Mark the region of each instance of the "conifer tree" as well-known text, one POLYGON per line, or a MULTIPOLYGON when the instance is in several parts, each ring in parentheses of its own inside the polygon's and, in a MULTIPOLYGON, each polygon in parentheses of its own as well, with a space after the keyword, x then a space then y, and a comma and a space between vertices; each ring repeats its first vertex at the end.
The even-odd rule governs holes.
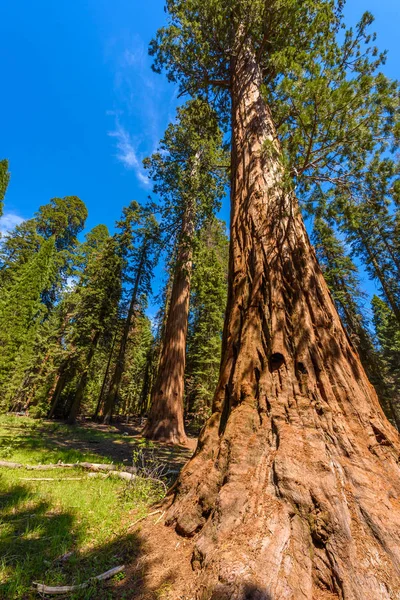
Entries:
POLYGON ((121 381, 125 366, 126 349, 129 335, 134 324, 135 316, 141 312, 143 303, 151 292, 151 281, 154 268, 158 259, 159 249, 159 228, 151 207, 142 207, 136 202, 132 202, 128 208, 124 209, 122 219, 118 224, 121 231, 119 235, 119 243, 125 266, 124 272, 125 278, 131 285, 129 305, 123 328, 122 335, 117 353, 117 357, 104 407, 103 422, 109 423, 118 397, 121 381))
POLYGON ((1 290, 0 299, 0 388, 2 392, 2 406, 7 406, 21 382, 27 365, 31 357, 37 329, 45 315, 46 311, 41 299, 43 295, 52 285, 56 275, 55 258, 55 239, 51 237, 42 244, 39 251, 27 262, 14 272, 13 277, 1 290))
POLYGON ((361 291, 357 268, 351 258, 346 254, 343 243, 336 236, 332 225, 327 218, 320 214, 314 219, 313 236, 317 257, 323 271, 325 279, 332 294, 340 316, 347 331, 360 356, 361 361, 369 379, 376 389, 379 399, 387 417, 400 429, 400 420, 393 402, 393 390, 390 385, 381 359, 374 346, 362 305, 366 295, 361 291))
POLYGON ((116 312, 120 294, 121 282, 121 262, 116 241, 110 238, 108 230, 104 225, 99 225, 86 234, 84 243, 79 247, 79 254, 74 260, 78 268, 73 286, 65 289, 60 309, 63 316, 60 320, 59 347, 53 358, 53 372, 48 374, 50 383, 48 394, 51 405, 48 417, 52 417, 56 414, 71 417, 71 422, 74 421, 80 408, 86 387, 91 363, 98 345, 103 336, 107 337, 115 326, 116 312), (60 405, 65 388, 69 388, 69 399, 60 405))
POLYGON ((54 282, 52 289, 47 291, 47 297, 42 299, 49 308, 56 302, 68 277, 74 274, 75 251, 78 245, 77 236, 83 229, 87 215, 86 205, 78 198, 73 196, 62 198, 52 198, 48 204, 41 206, 32 219, 27 220, 16 226, 12 232, 2 241, 0 255, 0 279, 4 283, 11 277, 14 270, 27 261, 37 252, 44 240, 54 237, 56 250, 55 262, 57 267, 57 276, 54 282))
POLYGON ((223 193, 222 148, 222 135, 217 123, 215 114, 205 102, 195 98, 179 109, 177 123, 169 125, 157 152, 145 163, 154 182, 154 192, 158 194, 163 202, 164 231, 175 243, 175 258, 170 300, 157 376, 153 387, 150 413, 143 433, 146 438, 160 440, 170 443, 186 443, 183 417, 184 405, 184 383, 185 361, 194 235, 203 222, 212 215, 223 193))
POLYGON ((386 303, 376 295, 372 298, 373 319, 381 353, 382 359, 387 376, 391 382, 391 395, 393 411, 396 417, 396 421, 399 428, 400 420, 400 329, 397 319, 386 303))
POLYGON ((387 157, 382 159, 375 157, 368 165, 368 171, 357 183, 352 185, 349 190, 339 190, 333 206, 333 215, 336 210, 336 218, 354 254, 362 260, 367 271, 371 277, 377 281, 386 300, 400 323, 400 258, 398 250, 398 240, 396 224, 395 200, 396 180, 398 168, 393 160, 387 157))
POLYGON ((222 364, 211 417, 200 435, 197 451, 178 479, 166 520, 180 536, 194 537, 192 565, 197 571, 191 596, 236 600, 250 594, 277 599, 340 597, 344 600, 390 600, 400 593, 399 550, 400 509, 393 499, 400 494, 399 436, 383 415, 374 390, 343 328, 305 230, 294 189, 304 199, 323 197, 327 188, 360 177, 376 147, 385 146, 398 114, 398 87, 376 71, 384 59, 373 48, 367 28, 372 16, 366 14, 356 29, 342 32, 344 2, 328 0, 276 0, 266 3, 260 0, 167 0, 168 25, 160 30, 151 47, 156 71, 166 69, 169 79, 178 83, 181 93, 206 94, 231 129, 231 214, 228 300, 222 347, 222 364))
POLYGON ((153 338, 150 320, 144 314, 138 314, 134 320, 134 324, 129 335, 125 355, 125 363, 123 375, 121 379, 119 394, 121 399, 120 405, 122 414, 127 416, 127 420, 131 414, 139 414, 142 410, 142 404, 148 398, 143 398, 146 375, 148 364, 148 356, 152 346, 153 338))
POLYGON ((81 279, 80 285, 76 289, 76 307, 71 317, 74 323, 74 330, 71 342, 82 357, 80 364, 79 374, 72 404, 69 411, 68 422, 74 423, 80 410, 87 384, 92 361, 102 336, 112 330, 114 325, 121 291, 121 260, 118 250, 118 242, 113 238, 109 238, 97 249, 92 251, 86 268, 81 279))
POLYGON ((202 425, 206 417, 210 416, 213 394, 218 381, 220 362, 223 323, 227 297, 228 255, 229 244, 225 231, 225 223, 214 219, 208 223, 198 233, 194 250, 187 349, 188 357, 185 376, 187 412, 194 418, 196 423, 202 425))
POLYGON ((3 213, 4 200, 7 189, 9 183, 10 175, 8 170, 9 166, 7 158, 0 161, 0 218, 3 213))

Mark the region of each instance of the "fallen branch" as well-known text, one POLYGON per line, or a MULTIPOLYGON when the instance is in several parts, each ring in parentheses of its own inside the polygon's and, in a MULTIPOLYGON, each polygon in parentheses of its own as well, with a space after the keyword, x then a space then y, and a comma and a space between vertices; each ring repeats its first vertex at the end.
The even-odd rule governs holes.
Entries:
POLYGON ((127 531, 128 531, 134 527, 135 525, 151 516, 158 514, 162 512, 161 510, 156 510, 138 519, 128 526, 127 531))
POLYGON ((74 585, 68 586, 46 586, 46 585, 34 582, 32 584, 35 590, 40 593, 48 595, 61 595, 74 592, 88 587, 94 582, 99 581, 103 581, 109 579, 115 575, 125 570, 125 564, 111 569, 100 575, 91 578, 85 582, 81 584, 74 585))
POLYGON ((25 481, 79 481, 85 479, 82 477, 69 477, 61 478, 63 477, 60 477, 56 478, 20 478, 20 480, 25 481))
MULTIPOLYGON (((60 462, 55 464, 47 464, 31 465, 12 462, 4 461, 0 461, 0 467, 15 469, 38 470, 50 470, 62 468, 62 469, 69 468, 80 468, 96 472, 102 471, 111 472, 121 472, 116 468, 114 464, 102 464, 85 462, 67 463, 60 462)), ((124 472, 132 475, 136 474, 136 467, 124 467, 124 472)))

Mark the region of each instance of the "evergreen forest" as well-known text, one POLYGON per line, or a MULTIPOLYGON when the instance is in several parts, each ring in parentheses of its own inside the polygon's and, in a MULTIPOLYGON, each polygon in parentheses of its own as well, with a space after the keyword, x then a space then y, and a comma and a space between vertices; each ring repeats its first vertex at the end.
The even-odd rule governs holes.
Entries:
MULTIPOLYGON (((400 84, 383 73, 387 54, 377 46, 372 14, 365 12, 353 28, 346 23, 343 0, 166 0, 164 26, 155 32, 149 48, 153 71, 177 87, 180 102, 155 150, 142 163, 152 191, 125 203, 115 224, 87 227, 88 208, 79 196, 45 198, 32 215, 0 237, 0 430, 4 436, 0 457, 0 471, 5 491, 2 501, 5 557, 0 582, 3 598, 26 598, 58 594, 37 581, 58 585, 73 582, 65 597, 212 600, 396 600, 400 595, 400 84), (48 539, 58 539, 50 555, 42 544, 33 560, 34 548, 12 552, 12 538, 39 539, 46 525, 19 530, 11 502, 38 502, 31 512, 58 511, 56 488, 64 503, 72 489, 82 504, 79 526, 57 525, 47 530, 48 539), (54 491, 39 506, 40 481, 54 491), (222 203, 230 203, 229 224, 220 218, 222 203), (35 478, 11 479, 31 467, 35 478), (93 580, 104 570, 106 583, 93 580)), ((15 176, 5 148, 0 165, 0 215, 15 176)))

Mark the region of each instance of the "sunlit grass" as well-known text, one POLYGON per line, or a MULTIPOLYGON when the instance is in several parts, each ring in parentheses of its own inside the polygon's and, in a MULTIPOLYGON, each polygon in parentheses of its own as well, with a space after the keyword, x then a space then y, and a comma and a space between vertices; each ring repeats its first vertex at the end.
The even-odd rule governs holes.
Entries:
MULTIPOLYGON (((129 513, 134 509, 136 518, 144 515, 153 501, 161 497, 162 489, 150 482, 141 480, 139 485, 131 485, 114 478, 89 478, 87 472, 80 469, 29 470, 0 468, 0 599, 22 599, 37 598, 31 587, 33 581, 42 582, 48 585, 68 585, 80 583, 111 568, 132 560, 139 551, 138 540, 128 529, 132 517, 129 513), (68 551, 74 553, 64 562, 57 560, 68 551), (28 481, 28 479, 51 478, 50 481, 28 481), (81 479, 75 480, 65 479, 72 477, 81 479)), ((5 416, 0 418, 0 459, 31 464, 41 463, 86 461, 107 462, 104 456, 54 446, 54 425, 26 418, 5 416)), ((78 599, 99 598, 112 598, 104 583, 100 593, 97 585, 69 597, 78 599)), ((65 435, 64 425, 60 425, 59 435, 65 435)))

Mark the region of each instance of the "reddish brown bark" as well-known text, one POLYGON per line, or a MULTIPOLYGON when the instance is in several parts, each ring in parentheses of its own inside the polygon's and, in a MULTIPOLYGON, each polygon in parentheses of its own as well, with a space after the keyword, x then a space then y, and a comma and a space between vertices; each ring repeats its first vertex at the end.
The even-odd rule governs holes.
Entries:
POLYGON ((150 413, 143 434, 146 438, 174 444, 185 444, 187 440, 184 428, 184 379, 186 355, 186 342, 188 323, 190 292, 190 283, 192 264, 193 210, 190 206, 184 215, 175 271, 164 335, 159 366, 155 383, 152 392, 150 413))
POLYGON ((287 189, 279 159, 280 151, 271 114, 260 94, 261 75, 251 54, 242 49, 234 64, 232 81, 233 119, 231 238, 229 293, 220 378, 215 397, 212 417, 202 432, 195 455, 185 467, 177 483, 166 521, 181 535, 194 538, 192 565, 197 572, 193 598, 200 600, 236 600, 245 598, 277 600, 394 600, 400 598, 400 499, 399 436, 384 416, 375 393, 342 326, 307 235, 295 197, 287 189))

